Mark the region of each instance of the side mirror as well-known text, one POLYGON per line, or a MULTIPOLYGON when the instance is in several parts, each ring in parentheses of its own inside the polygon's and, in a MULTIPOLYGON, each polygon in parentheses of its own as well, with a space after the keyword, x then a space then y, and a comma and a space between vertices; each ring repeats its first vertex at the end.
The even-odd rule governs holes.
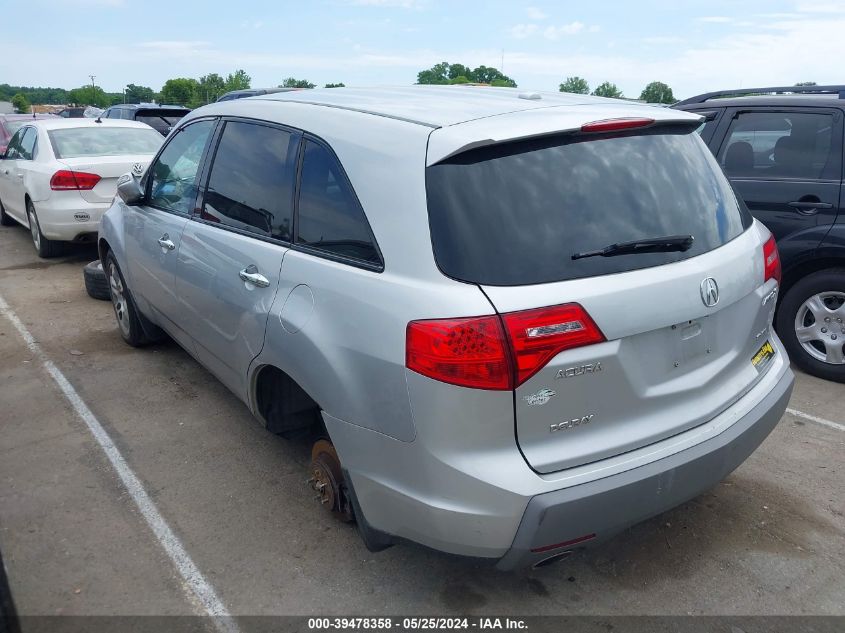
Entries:
POLYGON ((119 178, 117 188, 117 193, 124 203, 130 206, 139 204, 143 198, 144 193, 137 178, 128 172, 119 178))

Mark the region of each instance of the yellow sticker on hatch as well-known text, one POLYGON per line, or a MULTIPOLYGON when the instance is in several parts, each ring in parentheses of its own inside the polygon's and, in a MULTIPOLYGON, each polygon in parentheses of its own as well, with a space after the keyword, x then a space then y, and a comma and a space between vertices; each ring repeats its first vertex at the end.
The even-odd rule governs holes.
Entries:
POLYGON ((751 360, 753 366, 759 370, 767 364, 775 354, 775 349, 771 343, 767 340, 762 346, 754 355, 751 360))

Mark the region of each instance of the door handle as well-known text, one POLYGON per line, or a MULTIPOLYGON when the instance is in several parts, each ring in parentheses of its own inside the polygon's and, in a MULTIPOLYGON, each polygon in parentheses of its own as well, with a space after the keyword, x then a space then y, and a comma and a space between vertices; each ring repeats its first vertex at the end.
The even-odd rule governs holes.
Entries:
POLYGON ((162 237, 158 239, 159 246, 163 248, 171 251, 175 249, 175 244, 170 240, 169 236, 166 232, 162 237))
POLYGON ((17 178, 22 180, 24 177, 24 175, 22 174, 17 174, 17 178))
POLYGON ((258 272, 258 269, 253 263, 239 272, 240 279, 257 287, 262 287, 260 288, 268 287, 270 284, 269 280, 258 272))
POLYGON ((812 215, 817 213, 819 209, 830 209, 833 207, 832 203, 815 202, 807 201, 802 201, 793 201, 788 203, 789 206, 796 209, 800 213, 806 215, 812 215))

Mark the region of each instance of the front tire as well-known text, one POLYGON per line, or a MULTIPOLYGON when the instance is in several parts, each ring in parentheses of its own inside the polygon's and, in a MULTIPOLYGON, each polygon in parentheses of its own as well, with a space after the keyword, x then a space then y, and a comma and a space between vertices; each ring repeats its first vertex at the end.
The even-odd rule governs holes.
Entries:
POLYGON ((59 255, 61 251, 61 242, 49 239, 44 236, 40 228, 34 206, 31 200, 26 200, 27 215, 30 231, 34 246, 40 258, 50 258, 59 255))
POLYGON ((144 331, 141 320, 143 316, 138 312, 115 258, 113 254, 109 251, 106 261, 106 272, 109 285, 109 291, 121 336, 128 345, 135 347, 141 347, 153 342, 144 331))
POLYGON ((778 310, 777 329, 792 361, 805 372, 821 378, 838 382, 845 382, 845 269, 827 269, 810 274, 793 284, 786 293, 778 310))

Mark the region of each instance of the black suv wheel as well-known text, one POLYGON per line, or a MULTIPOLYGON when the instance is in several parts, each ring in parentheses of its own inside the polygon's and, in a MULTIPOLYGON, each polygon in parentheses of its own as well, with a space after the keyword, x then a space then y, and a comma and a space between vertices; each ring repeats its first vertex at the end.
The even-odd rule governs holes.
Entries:
POLYGON ((777 315, 777 329, 792 361, 805 371, 819 377, 845 383, 845 269, 829 269, 807 275, 790 287, 783 299, 777 315))

